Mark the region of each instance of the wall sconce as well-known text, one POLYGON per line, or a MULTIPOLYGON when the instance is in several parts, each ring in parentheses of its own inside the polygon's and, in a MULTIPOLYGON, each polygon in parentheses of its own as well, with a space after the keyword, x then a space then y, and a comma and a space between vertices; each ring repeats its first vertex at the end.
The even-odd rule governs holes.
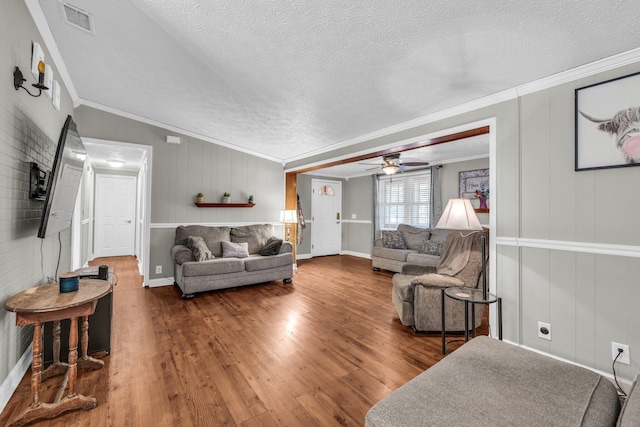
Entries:
POLYGON ((38 83, 33 84, 31 85, 39 90, 37 95, 31 93, 28 89, 23 86, 23 84, 26 80, 23 75, 19 67, 16 66, 13 73, 14 81, 14 86, 15 90, 19 90, 19 88, 22 88, 33 97, 39 97, 42 93, 43 90, 48 90, 49 88, 44 84, 45 74, 45 69, 46 67, 44 61, 39 61, 37 68, 38 70, 38 83))

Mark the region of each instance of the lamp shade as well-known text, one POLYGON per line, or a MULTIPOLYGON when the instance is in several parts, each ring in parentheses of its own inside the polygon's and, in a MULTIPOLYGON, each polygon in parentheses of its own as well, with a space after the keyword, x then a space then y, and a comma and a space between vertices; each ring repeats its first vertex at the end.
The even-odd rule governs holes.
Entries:
POLYGON ((282 223, 289 224, 293 223, 297 223, 297 211, 295 210, 281 210, 280 213, 280 218, 279 222, 282 223))
POLYGON ((449 199, 449 200, 436 227, 436 228, 441 229, 466 230, 481 230, 483 229, 473 208, 469 199, 449 199))
POLYGON ((399 169, 399 166, 395 164, 389 164, 383 167, 382 168, 382 169, 386 175, 392 175, 396 173, 399 169))

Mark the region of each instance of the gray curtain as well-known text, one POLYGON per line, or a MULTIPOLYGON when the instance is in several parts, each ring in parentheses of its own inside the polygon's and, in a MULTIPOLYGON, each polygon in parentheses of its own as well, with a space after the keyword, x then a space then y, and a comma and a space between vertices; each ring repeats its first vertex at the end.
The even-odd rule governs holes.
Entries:
POLYGON ((431 167, 431 198, 430 221, 430 228, 434 228, 439 220, 442 214, 441 180, 440 179, 440 169, 444 166, 440 165, 435 166, 431 167))
POLYGON ((373 220, 372 235, 372 246, 374 246, 376 241, 379 237, 380 233, 379 216, 378 202, 379 186, 379 175, 372 175, 373 199, 373 203, 372 210, 373 208, 372 216, 373 220))

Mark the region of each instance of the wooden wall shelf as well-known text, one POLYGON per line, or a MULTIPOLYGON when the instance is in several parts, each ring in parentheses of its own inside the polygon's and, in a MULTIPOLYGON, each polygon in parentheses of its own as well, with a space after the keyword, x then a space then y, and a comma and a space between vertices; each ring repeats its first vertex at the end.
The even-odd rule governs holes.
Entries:
POLYGON ((195 202, 195 205, 199 208, 251 208, 256 205, 252 203, 199 203, 195 202))
POLYGON ((488 208, 484 208, 480 209, 481 208, 476 208, 473 210, 477 213, 489 213, 489 209, 488 208))

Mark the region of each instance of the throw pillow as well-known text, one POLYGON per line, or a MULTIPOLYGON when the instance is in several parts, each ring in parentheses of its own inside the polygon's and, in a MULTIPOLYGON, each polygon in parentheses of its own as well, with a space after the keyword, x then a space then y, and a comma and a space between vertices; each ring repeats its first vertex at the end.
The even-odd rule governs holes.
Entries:
POLYGON ((424 242, 421 252, 425 254, 431 255, 435 255, 440 256, 442 253, 445 241, 435 240, 428 240, 424 242))
POLYGON ((381 233, 383 241, 384 248, 399 249, 407 249, 407 247, 403 237, 402 233, 396 230, 382 230, 381 233))
POLYGON ((223 258, 245 258, 249 256, 248 249, 248 242, 237 243, 222 241, 223 258))
POLYGON ((402 233, 406 245, 408 249, 416 250, 418 251, 422 250, 423 243, 430 238, 430 230, 422 228, 415 227, 405 224, 400 224, 396 229, 402 233))
POLYGON ((260 255, 267 256, 272 256, 278 254, 283 243, 283 240, 274 236, 268 239, 266 244, 259 252, 260 255))
POLYGON ((185 240, 185 245, 191 250, 196 261, 198 262, 213 259, 214 257, 201 236, 188 236, 185 240))

